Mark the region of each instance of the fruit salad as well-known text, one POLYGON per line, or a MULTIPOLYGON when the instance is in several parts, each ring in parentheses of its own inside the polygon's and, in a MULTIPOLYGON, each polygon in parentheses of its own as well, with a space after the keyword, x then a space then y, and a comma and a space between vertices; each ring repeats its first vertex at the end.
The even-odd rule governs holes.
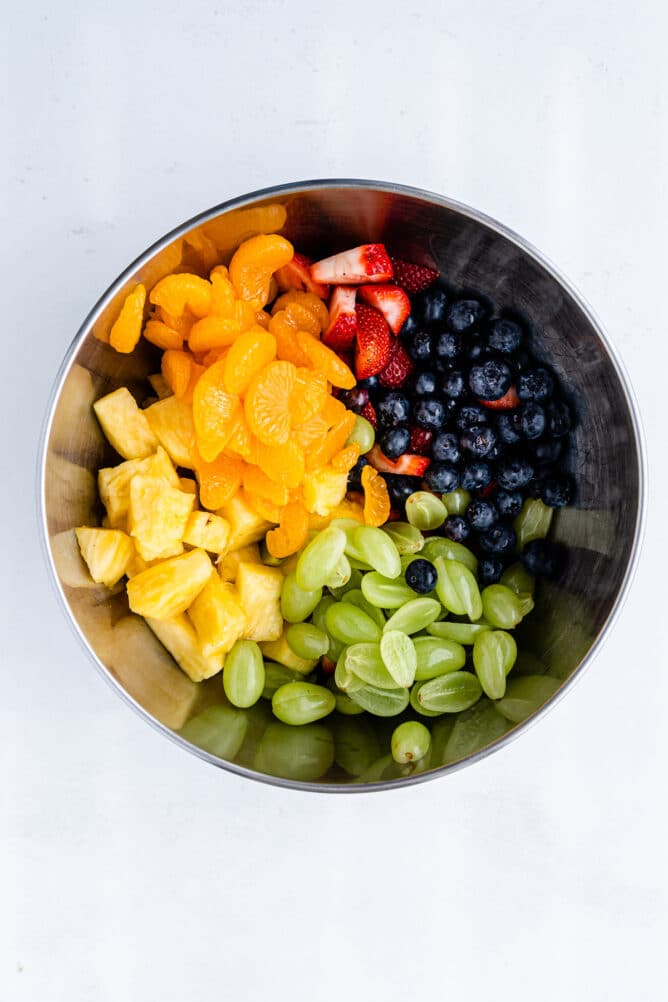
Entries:
POLYGON ((129 609, 142 618, 190 679, 199 682, 221 673, 224 696, 235 707, 246 708, 265 698, 281 723, 301 727, 331 715, 400 717, 387 752, 401 766, 427 761, 434 718, 456 719, 471 711, 485 718, 493 736, 532 713, 560 683, 519 661, 514 629, 532 612, 536 576, 558 574, 565 555, 549 538, 553 511, 572 502, 575 484, 563 470, 573 417, 553 371, 533 356, 523 318, 496 310, 485 296, 455 290, 428 264, 404 260, 380 242, 352 248, 313 262, 277 233, 261 233, 241 242, 226 264, 215 262, 204 275, 177 270, 147 289, 140 283, 129 292, 108 337, 116 352, 132 353, 142 338, 158 349, 159 367, 149 378, 151 394, 142 407, 125 386, 95 401, 95 415, 119 461, 98 471, 98 490, 105 512, 101 525, 76 528, 80 552, 94 581, 126 592, 129 609))

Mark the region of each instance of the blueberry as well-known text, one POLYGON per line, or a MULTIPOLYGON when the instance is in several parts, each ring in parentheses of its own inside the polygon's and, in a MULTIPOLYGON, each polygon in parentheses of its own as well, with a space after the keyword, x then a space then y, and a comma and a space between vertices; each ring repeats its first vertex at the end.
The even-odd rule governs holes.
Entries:
POLYGON ((460 401, 454 398, 446 397, 441 399, 442 405, 443 403, 446 421, 454 421, 457 414, 460 403, 460 401))
POLYGON ((368 464, 368 459, 364 456, 360 456, 355 464, 348 473, 348 488, 351 490, 362 490, 361 479, 362 469, 368 464))
POLYGON ((447 312, 446 321, 449 328, 456 333, 461 333, 471 330, 483 320, 486 314, 485 308, 479 301, 472 299, 460 299, 452 303, 447 312))
POLYGON ((504 454, 504 449, 502 445, 497 441, 495 444, 486 455, 485 457, 487 461, 492 462, 497 460, 501 458, 504 454))
POLYGON ((415 312, 411 312, 400 329, 399 334, 400 337, 408 339, 412 338, 418 329, 418 324, 415 312))
POLYGON ((470 534, 470 528, 465 518, 459 515, 450 515, 444 522, 441 530, 444 535, 452 541, 462 543, 466 541, 470 534))
POLYGON ((466 516, 472 528, 479 532, 484 532, 491 528, 498 520, 498 512, 494 503, 482 498, 475 498, 469 504, 466 510, 466 516))
POLYGON ((513 529, 510 525, 503 523, 498 523, 489 530, 480 536, 480 547, 487 553, 499 556, 507 555, 511 554, 514 550, 516 542, 516 536, 513 529))
POLYGON ((572 502, 573 496, 573 484, 571 478, 564 475, 547 478, 542 484, 541 497, 544 503, 550 507, 555 508, 566 506, 572 502))
POLYGON ((369 400, 369 394, 366 388, 358 384, 352 389, 341 392, 339 399, 344 403, 347 408, 357 412, 361 411, 369 400))
POLYGON ((469 374, 469 385, 472 392, 481 399, 493 401, 502 398, 512 383, 512 374, 510 368, 502 359, 491 358, 471 367, 469 374))
POLYGON ((406 423, 408 419, 410 411, 409 401, 404 395, 397 392, 389 392, 383 398, 379 400, 376 406, 377 417, 381 428, 389 428, 397 425, 406 423))
POLYGON ((467 464, 464 468, 461 477, 460 485, 464 489, 470 491, 483 489, 491 484, 492 478, 492 468, 488 462, 482 460, 467 464))
POLYGON ((497 428, 499 439, 507 445, 513 445, 520 441, 522 436, 521 421, 520 415, 517 410, 512 411, 500 414, 497 419, 497 428))
POLYGON ((437 431, 441 429, 445 420, 445 410, 443 405, 440 400, 433 398, 427 399, 418 399, 414 404, 412 409, 413 419, 418 426, 424 428, 437 431))
POLYGON ((432 591, 435 587, 437 580, 437 571, 433 564, 428 560, 423 558, 419 558, 410 562, 405 572, 405 580, 409 587, 414 591, 420 594, 426 594, 432 591))
POLYGON ((498 557, 486 557, 479 561, 477 575, 480 584, 485 586, 491 584, 497 583, 501 577, 505 568, 504 561, 498 557))
POLYGON ((555 463, 560 457, 563 450, 563 440, 558 438, 556 439, 547 439, 537 442, 533 446, 533 455, 538 463, 555 463))
POLYGON ((440 493, 447 493, 455 490, 459 485, 459 474, 456 468, 449 463, 441 462, 432 462, 425 473, 425 481, 429 490, 440 493))
POLYGON ((455 464, 459 462, 462 454, 460 449, 458 437, 452 433, 447 432, 443 432, 433 439, 431 451, 433 459, 451 464, 455 464))
POLYGON ((554 386, 554 380, 548 370, 542 367, 537 367, 521 372, 518 378, 517 387, 518 396, 522 400, 533 400, 539 403, 544 402, 549 399, 553 392, 554 386))
POLYGON ((482 458, 489 455, 496 443, 496 435, 493 429, 488 425, 474 425, 468 429, 463 433, 460 441, 463 448, 474 455, 482 458))
POLYGON ((370 396, 374 395, 379 391, 380 387, 378 376, 374 375, 358 381, 356 389, 365 389, 370 396))
POLYGON ((457 400, 466 395, 467 391, 467 387, 464 373, 460 370, 453 370, 448 373, 442 384, 442 392, 449 398, 457 400))
POLYGON ((412 307, 416 314, 422 317, 425 323, 430 324, 437 323, 443 320, 447 308, 449 297, 443 288, 436 286, 428 289, 420 293, 413 298, 412 307))
POLYGON ((525 438, 530 440, 538 438, 544 433, 546 425, 546 417, 545 412, 542 406, 534 401, 529 400, 519 410, 522 433, 525 438))
POLYGON ((403 509, 406 501, 411 494, 421 490, 421 482, 420 478, 411 476, 395 474, 383 474, 388 490, 392 506, 399 509, 403 509))
POLYGON ((519 348, 523 338, 523 331, 519 324, 512 320, 503 318, 492 321, 488 338, 490 347, 499 352, 506 354, 514 353, 519 348))
POLYGON ((562 400, 552 400, 546 409, 547 413, 549 431, 552 437, 559 438, 567 434, 571 428, 571 420, 569 408, 562 400))
POLYGON ((421 397, 433 395, 436 391, 437 381, 436 374, 431 371, 423 371, 411 377, 407 385, 411 394, 421 397))
POLYGON ((418 329, 406 342, 406 348, 408 353, 413 360, 418 362, 425 363, 429 362, 432 356, 433 342, 432 335, 427 331, 423 329, 418 329))
POLYGON ((397 426, 386 431, 382 434, 379 440, 380 446, 385 455, 391 459, 396 459, 408 451, 410 444, 410 433, 405 426, 397 426))
POLYGON ((480 361, 489 355, 489 347, 485 338, 480 333, 475 333, 467 338, 465 353, 470 362, 475 363, 480 361))
POLYGON ((519 456, 503 458, 498 464, 497 471, 497 477, 500 487, 512 491, 525 487, 534 476, 534 468, 528 460, 519 456))
POLYGON ((474 426, 488 423, 489 413, 481 404, 463 404, 459 409, 455 421, 456 427, 463 432, 474 426))
POLYGON ((533 358, 526 349, 521 348, 508 358, 508 360, 515 372, 521 372, 530 367, 533 362, 533 358))
POLYGON ((520 513, 523 505, 523 496, 521 491, 517 490, 510 491, 500 490, 496 494, 495 501, 499 514, 505 518, 513 518, 520 513))
POLYGON ((546 539, 537 539, 527 543, 524 548, 521 559, 527 570, 535 576, 552 576, 560 570, 565 560, 565 552, 562 547, 546 539))
POLYGON ((461 334, 446 331, 442 333, 437 337, 434 350, 437 358, 450 363, 456 362, 463 350, 463 339, 461 334))

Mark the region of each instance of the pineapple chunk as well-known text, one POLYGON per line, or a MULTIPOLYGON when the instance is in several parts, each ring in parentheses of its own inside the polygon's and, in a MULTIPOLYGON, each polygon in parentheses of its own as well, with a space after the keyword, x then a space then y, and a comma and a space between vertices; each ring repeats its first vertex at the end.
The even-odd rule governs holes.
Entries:
POLYGON ((134 555, 134 547, 131 539, 122 530, 81 527, 75 530, 78 543, 84 560, 94 581, 111 588, 123 577, 134 555))
POLYGON ((173 395, 171 388, 169 387, 161 373, 148 375, 148 380, 157 396, 161 400, 169 396, 173 395))
POLYGON ((225 551, 230 533, 229 524, 220 516, 204 511, 193 511, 189 517, 183 537, 183 543, 219 554, 225 551))
POLYGON ((207 553, 199 548, 184 554, 167 559, 148 568, 130 579, 127 586, 130 609, 140 615, 158 620, 170 619, 185 611, 208 581, 212 570, 212 565, 207 553))
POLYGON ((227 553, 218 560, 218 569, 220 576, 223 581, 232 582, 236 581, 238 566, 240 562, 262 564, 262 561, 258 544, 254 543, 248 545, 227 553))
POLYGON ((182 613, 170 618, 162 619, 146 618, 146 622, 180 667, 193 682, 199 682, 220 672, 223 668, 224 654, 218 654, 205 656, 200 649, 195 629, 186 615, 182 613))
POLYGON ((186 493, 192 494, 196 496, 198 490, 196 481, 189 477, 179 477, 179 483, 180 489, 186 493))
POLYGON ((345 497, 347 488, 347 476, 345 472, 340 473, 332 469, 324 468, 313 473, 305 474, 303 484, 304 504, 308 511, 321 516, 327 516, 337 506, 342 502, 345 497))
POLYGON ((246 626, 246 617, 239 603, 237 592, 233 585, 222 582, 215 570, 206 585, 188 609, 188 615, 196 630, 201 650, 205 656, 228 652, 237 640, 242 637, 246 626))
POLYGON ((101 426, 109 442, 118 453, 126 459, 141 459, 150 456, 157 449, 158 441, 149 424, 145 412, 140 410, 133 396, 126 387, 121 387, 115 391, 99 399, 93 406, 101 426))
POLYGON ((228 550, 233 551, 263 538, 268 530, 272 528, 272 524, 259 516, 248 506, 240 495, 236 494, 220 509, 215 513, 225 518, 229 522, 231 531, 228 543, 228 550))
POLYGON ((308 526, 310 530, 314 529, 318 531, 328 526, 334 518, 353 519, 364 525, 363 506, 355 501, 344 499, 342 502, 330 510, 326 516, 319 515, 312 513, 309 514, 308 526))
POLYGON ((168 455, 162 447, 159 447, 154 455, 142 460, 129 460, 114 467, 101 469, 98 475, 98 489, 100 497, 107 511, 110 527, 120 528, 125 526, 130 500, 130 484, 133 477, 138 474, 160 479, 167 485, 173 487, 179 487, 179 479, 168 455))
POLYGON ((191 405, 173 395, 158 401, 147 408, 144 413, 154 434, 177 466, 193 469, 192 452, 195 442, 195 431, 191 405))
POLYGON ((317 660, 305 660, 296 655, 289 646, 283 632, 278 639, 267 642, 260 643, 260 647, 265 659, 277 662, 303 675, 307 675, 311 673, 317 664, 317 660))
POLYGON ((75 531, 70 528, 50 537, 50 549, 56 571, 62 584, 72 588, 95 588, 96 584, 93 580, 82 558, 75 531))
POLYGON ((280 609, 280 598, 283 582, 283 576, 279 569, 251 563, 239 562, 236 583, 240 603, 247 619, 244 637, 258 642, 275 640, 280 637, 283 627, 283 620, 280 609))
POLYGON ((128 514, 129 531, 133 538, 139 555, 146 560, 169 557, 183 552, 183 538, 195 501, 194 497, 179 490, 165 485, 162 480, 138 474, 133 477, 130 484, 130 502, 128 514))

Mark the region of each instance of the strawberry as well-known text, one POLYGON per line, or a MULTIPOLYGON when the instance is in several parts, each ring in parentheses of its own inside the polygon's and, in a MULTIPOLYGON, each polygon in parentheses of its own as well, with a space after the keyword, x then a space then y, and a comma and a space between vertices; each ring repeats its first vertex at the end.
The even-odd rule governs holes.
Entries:
POLYGON ((329 347, 336 351, 350 349, 357 333, 357 319, 355 310, 356 288, 348 286, 336 286, 333 290, 329 304, 329 323, 322 337, 323 342, 329 347))
POLYGON ((389 284, 365 285, 359 287, 358 294, 363 301, 379 310, 385 318, 392 332, 398 334, 410 313, 411 305, 408 296, 404 290, 395 285, 389 284))
POLYGON ((433 432, 427 429, 415 427, 410 430, 410 449, 411 453, 419 455, 428 455, 430 451, 433 436, 433 432))
POLYGON ((391 261, 383 244, 365 244, 342 252, 317 262, 311 266, 311 276, 318 283, 354 284, 366 282, 386 282, 394 276, 391 261))
POLYGON ((390 356, 387 366, 382 371, 379 375, 379 383, 383 386, 389 388, 398 388, 402 386, 408 377, 414 370, 415 366, 413 361, 407 353, 399 339, 395 339, 392 344, 390 356))
POLYGON ((419 292, 430 286, 439 276, 439 272, 427 267, 392 257, 391 261, 394 271, 394 282, 411 295, 419 292))
POLYGON ((366 456, 370 464, 380 472, 406 475, 419 477, 423 476, 431 461, 430 458, 406 453, 395 461, 388 458, 382 451, 379 446, 375 445, 366 456))
POLYGON ((404 516, 397 508, 391 507, 387 522, 394 522, 403 520, 404 516))
POLYGON ((322 655, 320 662, 320 666, 323 673, 327 676, 333 675, 336 668, 336 662, 325 655, 322 655))
POLYGON ((372 426, 377 431, 377 415, 373 404, 369 401, 367 401, 363 408, 359 411, 360 415, 366 419, 372 426))
POLYGON ((310 292, 325 300, 330 292, 328 285, 320 283, 314 280, 311 274, 310 267, 312 262, 309 258, 302 254, 295 252, 292 259, 285 265, 275 272, 275 278, 279 288, 282 292, 294 289, 310 292))
POLYGON ((485 408, 493 410, 511 410, 519 406, 520 400, 514 385, 511 386, 503 396, 496 400, 487 400, 479 399, 479 401, 485 408))
POLYGON ((364 379, 379 373, 388 365, 393 339, 386 321, 380 312, 363 304, 359 304, 356 309, 358 331, 355 355, 355 371, 358 379, 364 379))

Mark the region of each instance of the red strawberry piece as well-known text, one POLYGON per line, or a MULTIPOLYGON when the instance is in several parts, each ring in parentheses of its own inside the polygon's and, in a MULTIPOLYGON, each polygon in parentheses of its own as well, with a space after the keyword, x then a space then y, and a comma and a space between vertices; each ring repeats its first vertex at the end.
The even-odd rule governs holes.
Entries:
POLYGON ((392 257, 391 261, 394 269, 394 282, 411 295, 419 292, 429 287, 439 276, 439 272, 427 267, 392 257))
POLYGON ((395 339, 392 344, 389 362, 385 368, 379 375, 379 381, 382 386, 389 388, 398 388, 402 386, 408 377, 415 369, 414 363, 399 340, 395 339))
POLYGON ((320 666, 322 671, 324 675, 330 676, 334 674, 336 667, 336 662, 329 658, 325 655, 322 655, 320 662, 320 666))
POLYGON ((356 288, 351 286, 336 286, 333 290, 329 304, 329 322, 322 339, 326 345, 336 351, 350 349, 357 333, 357 318, 355 310, 356 288))
POLYGON ((485 498, 489 496, 497 489, 498 485, 497 481, 493 480, 490 484, 483 488, 479 489, 477 493, 479 497, 485 498))
POLYGON ((376 444, 367 455, 368 462, 379 472, 422 477, 429 466, 431 461, 429 457, 414 455, 406 452, 395 461, 388 458, 376 444))
POLYGON ((381 284, 379 285, 364 285, 359 287, 358 294, 363 301, 379 310, 383 315, 393 333, 398 334, 410 313, 411 305, 408 296, 404 290, 395 285, 389 284, 381 284))
POLYGON ((355 358, 355 371, 358 379, 364 379, 379 373, 388 365, 393 339, 388 326, 381 313, 373 308, 360 303, 356 308, 358 330, 357 335, 355 358))
POLYGON ((315 281, 321 283, 354 284, 366 282, 386 282, 394 276, 391 261, 383 244, 364 244, 321 260, 311 266, 311 275, 315 281))
POLYGON ((411 453, 419 455, 428 455, 430 451, 433 437, 432 431, 416 427, 411 430, 410 444, 409 448, 411 453))
POLYGON ((387 521, 392 522, 401 521, 404 517, 402 513, 396 508, 391 507, 389 515, 387 521))
POLYGON ((377 415, 373 404, 369 401, 366 403, 359 413, 363 417, 370 423, 375 430, 377 430, 377 415))
POLYGON ((485 408, 493 410, 510 410, 519 406, 520 402, 515 386, 513 384, 502 397, 496 400, 486 400, 480 399, 479 401, 485 408))
POLYGON ((283 292, 293 289, 310 292, 323 299, 327 298, 330 292, 328 285, 315 281, 310 270, 311 260, 303 254, 295 252, 293 259, 274 273, 279 289, 283 292))

